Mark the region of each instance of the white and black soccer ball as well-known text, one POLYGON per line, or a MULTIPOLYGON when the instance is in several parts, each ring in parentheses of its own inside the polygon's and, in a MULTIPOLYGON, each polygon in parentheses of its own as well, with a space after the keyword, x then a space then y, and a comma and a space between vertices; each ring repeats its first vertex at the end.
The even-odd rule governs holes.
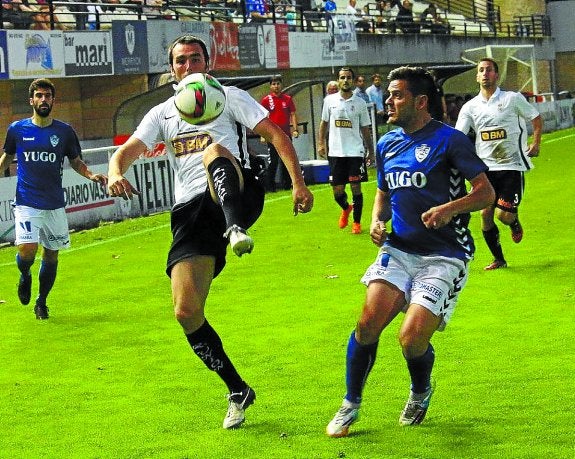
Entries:
POLYGON ((221 84, 212 76, 206 73, 195 73, 187 76, 178 83, 176 89, 174 102, 180 116, 184 121, 195 125, 207 123, 217 118, 223 111, 225 106, 226 98, 224 90, 221 84))

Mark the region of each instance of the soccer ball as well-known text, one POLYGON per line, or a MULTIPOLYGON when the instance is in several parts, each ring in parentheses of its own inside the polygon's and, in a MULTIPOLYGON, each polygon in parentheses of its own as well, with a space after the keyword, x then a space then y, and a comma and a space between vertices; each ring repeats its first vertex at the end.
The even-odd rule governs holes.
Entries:
POLYGON ((204 73, 195 73, 187 76, 179 82, 176 89, 174 102, 180 117, 185 121, 194 125, 207 123, 215 119, 221 114, 224 109, 226 100, 225 93, 221 84, 211 75, 204 73))

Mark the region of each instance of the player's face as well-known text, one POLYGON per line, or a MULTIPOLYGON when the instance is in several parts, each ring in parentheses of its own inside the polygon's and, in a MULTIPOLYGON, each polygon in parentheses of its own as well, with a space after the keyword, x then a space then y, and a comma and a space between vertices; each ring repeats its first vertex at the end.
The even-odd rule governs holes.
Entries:
POLYGON ((476 80, 482 88, 487 89, 496 88, 497 82, 499 76, 495 69, 493 64, 489 61, 480 61, 477 68, 476 80))
POLYGON ((345 93, 347 92, 351 92, 353 88, 353 77, 351 72, 349 71, 340 71, 338 77, 338 87, 340 91, 345 93))
POLYGON ((187 76, 193 73, 204 73, 208 71, 208 63, 206 62, 200 45, 196 43, 190 44, 185 44, 181 43, 174 46, 172 53, 173 58, 172 65, 172 75, 176 81, 180 81, 187 76))
POLYGON ((385 102, 388 115, 388 123, 396 125, 404 128, 409 128, 416 118, 416 110, 415 103, 416 99, 409 90, 405 80, 394 80, 389 83, 388 89, 389 95, 385 102))
POLYGON ((52 90, 40 88, 34 91, 33 96, 30 100, 30 105, 32 105, 34 112, 41 117, 45 118, 49 116, 51 112, 53 106, 54 98, 53 100, 52 90))
POLYGON ((277 94, 281 93, 282 87, 282 83, 278 81, 275 81, 270 83, 270 90, 273 94, 277 94))

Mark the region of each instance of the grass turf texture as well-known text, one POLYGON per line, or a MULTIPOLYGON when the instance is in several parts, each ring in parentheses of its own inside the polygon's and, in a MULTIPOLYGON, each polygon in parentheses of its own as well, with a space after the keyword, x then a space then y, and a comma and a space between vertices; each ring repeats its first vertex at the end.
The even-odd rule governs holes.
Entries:
MULTIPOLYGON (((228 256, 228 266, 213 284, 206 312, 243 377, 257 390, 257 401, 247 412, 247 423, 235 432, 220 428, 227 406, 225 385, 194 356, 172 315, 169 281, 163 269, 170 238, 168 213, 72 233, 73 249, 61 253, 58 278, 49 300, 51 319, 37 322, 30 306, 20 306, 16 293, 17 272, 14 246, 0 250, 2 277, 0 313, 0 458, 449 458, 571 458, 575 456, 573 429, 573 337, 574 311, 572 201, 575 174, 572 154, 575 129, 545 135, 536 169, 527 176, 526 196, 520 211, 526 237, 519 245, 513 244, 507 227, 500 231, 509 268, 485 273, 482 268, 492 260, 480 233, 477 213, 471 220, 478 251, 451 325, 433 338, 437 356, 434 374, 438 387, 423 425, 413 428, 400 427, 397 420, 409 391, 408 373, 396 339, 399 319, 382 334, 377 361, 366 386, 360 420, 346 439, 327 438, 323 430, 339 406, 344 390, 345 345, 361 308, 365 290, 358 280, 377 253, 367 233, 375 182, 365 184, 364 234, 355 236, 337 227, 339 212, 328 185, 313 186, 316 202, 312 213, 293 218, 288 193, 268 194, 264 215, 251 231, 256 243, 253 254, 239 258, 228 256)), ((33 267, 33 296, 37 291, 38 259, 33 267)))

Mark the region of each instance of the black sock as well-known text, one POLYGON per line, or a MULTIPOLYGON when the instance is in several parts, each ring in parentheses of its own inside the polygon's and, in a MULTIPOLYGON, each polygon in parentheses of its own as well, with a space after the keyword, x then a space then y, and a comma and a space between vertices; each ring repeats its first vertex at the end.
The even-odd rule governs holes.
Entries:
POLYGON ((208 369, 217 373, 227 386, 230 393, 237 393, 243 391, 247 385, 239 375, 223 348, 222 341, 217 333, 206 320, 200 328, 191 334, 186 335, 187 340, 195 353, 204 363, 208 369))
POLYGON ((487 231, 483 231, 483 236, 487 244, 489 249, 496 260, 505 261, 502 250, 502 247, 500 243, 499 232, 497 225, 494 225, 494 227, 487 231))
POLYGON ((426 392, 431 386, 431 374, 434 363, 435 356, 433 347, 430 343, 427 351, 421 356, 411 359, 406 359, 407 364, 411 379, 411 390, 415 393, 420 394, 426 392))
POLYGON ((360 194, 354 195, 352 196, 353 200, 353 220, 356 224, 361 222, 362 211, 363 207, 363 195, 361 192, 360 194))
POLYGON ((335 200, 338 204, 343 210, 347 210, 349 206, 347 194, 344 192, 343 194, 335 196, 335 200))
POLYGON ((222 157, 218 157, 209 164, 207 170, 211 178, 218 201, 223 210, 226 222, 226 229, 235 224, 245 229, 245 223, 243 220, 243 215, 241 202, 240 179, 236 168, 228 158, 222 157))

